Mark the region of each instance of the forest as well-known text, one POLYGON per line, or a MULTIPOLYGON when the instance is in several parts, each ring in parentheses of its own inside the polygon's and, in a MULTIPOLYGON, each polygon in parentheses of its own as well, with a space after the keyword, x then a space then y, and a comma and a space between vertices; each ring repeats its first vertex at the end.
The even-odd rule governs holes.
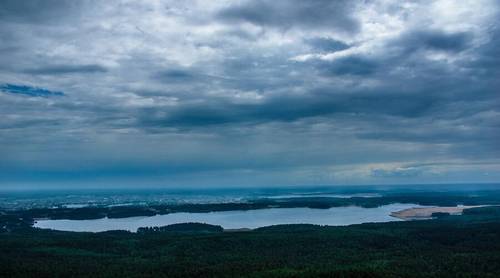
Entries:
POLYGON ((340 227, 305 225, 280 225, 261 228, 250 231, 224 231, 218 226, 190 223, 170 227, 146 228, 136 233, 121 231, 94 233, 63 232, 31 228, 30 224, 21 221, 0 233, 0 277, 7 277, 500 277, 500 207, 492 206, 465 210, 462 216, 439 215, 435 220, 410 221, 355 225, 340 227))

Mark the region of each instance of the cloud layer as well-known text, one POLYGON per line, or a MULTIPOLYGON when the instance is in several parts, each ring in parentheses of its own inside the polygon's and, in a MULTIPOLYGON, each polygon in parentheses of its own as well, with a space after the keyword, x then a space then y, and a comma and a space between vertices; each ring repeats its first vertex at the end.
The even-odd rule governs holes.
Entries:
POLYGON ((89 185, 248 186, 314 184, 420 183, 435 182, 497 182, 500 177, 500 95, 500 5, 494 0, 470 1, 305 1, 153 1, 90 1, 1 1, 0 8, 0 182, 3 186, 89 185))

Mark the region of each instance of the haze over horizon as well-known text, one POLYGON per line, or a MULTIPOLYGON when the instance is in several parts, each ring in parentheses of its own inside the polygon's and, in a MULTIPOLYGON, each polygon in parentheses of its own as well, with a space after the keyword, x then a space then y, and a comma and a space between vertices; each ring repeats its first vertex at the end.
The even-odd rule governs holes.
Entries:
POLYGON ((17 188, 145 186, 228 186, 258 186, 460 183, 500 183, 500 2, 493 0, 457 1, 446 0, 430 1, 365 0, 361 1, 224 1, 112 1, 2 0, 0 9, 0 188, 17 188))

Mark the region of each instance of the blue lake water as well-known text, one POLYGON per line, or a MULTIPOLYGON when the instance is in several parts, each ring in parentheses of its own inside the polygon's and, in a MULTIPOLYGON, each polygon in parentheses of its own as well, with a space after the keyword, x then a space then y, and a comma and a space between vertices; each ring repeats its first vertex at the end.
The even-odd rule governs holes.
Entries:
POLYGON ((113 230, 126 230, 134 232, 140 227, 162 226, 171 224, 191 222, 195 222, 219 225, 226 229, 255 228, 280 224, 311 224, 339 226, 372 222, 379 222, 402 221, 389 215, 392 212, 414 207, 422 207, 415 204, 391 204, 375 208, 365 208, 353 206, 324 209, 298 208, 276 208, 242 211, 226 211, 206 213, 176 213, 146 217, 134 217, 114 219, 105 218, 93 220, 40 220, 36 222, 34 226, 40 228, 68 231, 74 231, 99 232, 113 230))

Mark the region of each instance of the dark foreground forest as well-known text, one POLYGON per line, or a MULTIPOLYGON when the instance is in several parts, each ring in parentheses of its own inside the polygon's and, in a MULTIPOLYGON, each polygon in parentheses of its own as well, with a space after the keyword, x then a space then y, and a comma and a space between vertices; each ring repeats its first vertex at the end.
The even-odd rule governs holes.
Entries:
POLYGON ((345 227, 325 227, 309 225, 290 225, 272 226, 244 232, 224 232, 216 226, 194 224, 176 225, 159 229, 144 229, 136 233, 123 232, 85 233, 63 232, 33 229, 28 227, 0 233, 0 276, 5 277, 500 277, 500 207, 484 207, 466 210, 463 216, 452 216, 440 215, 439 219, 433 220, 354 225, 345 227))

